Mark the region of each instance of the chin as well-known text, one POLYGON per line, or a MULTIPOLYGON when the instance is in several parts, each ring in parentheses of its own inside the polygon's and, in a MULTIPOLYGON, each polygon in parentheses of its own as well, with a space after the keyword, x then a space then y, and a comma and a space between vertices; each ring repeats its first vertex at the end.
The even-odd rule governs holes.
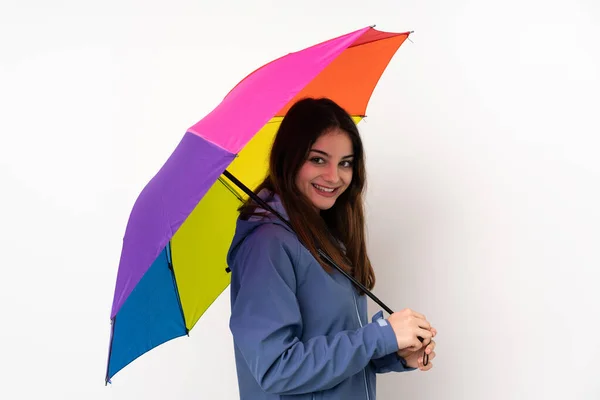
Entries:
POLYGON ((333 207, 335 203, 335 200, 325 201, 318 199, 322 201, 314 201, 312 202, 315 207, 320 211, 325 211, 333 207))

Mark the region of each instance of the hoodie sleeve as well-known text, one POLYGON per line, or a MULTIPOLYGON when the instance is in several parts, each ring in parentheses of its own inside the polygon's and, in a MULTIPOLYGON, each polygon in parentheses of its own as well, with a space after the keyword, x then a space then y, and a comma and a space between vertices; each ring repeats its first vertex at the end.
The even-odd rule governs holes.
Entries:
MULTIPOLYGON (((371 360, 376 372, 376 373, 380 374, 392 372, 403 372, 417 370, 414 368, 407 366, 406 362, 396 351, 383 357, 371 360)), ((372 319, 373 322, 382 321, 382 323, 388 324, 386 320, 383 319, 383 313, 384 312, 380 311, 374 315, 372 319)))
POLYGON ((305 341, 299 339, 302 335, 302 316, 296 297, 296 280, 292 261, 299 254, 300 244, 294 236, 292 240, 284 240, 284 236, 292 237, 288 230, 271 225, 249 236, 238 252, 232 279, 236 289, 236 295, 232 303, 232 313, 230 323, 235 345, 242 354, 251 372, 262 389, 269 393, 288 395, 308 393, 329 389, 365 368, 371 360, 381 358, 398 350, 396 338, 390 325, 373 322, 355 330, 349 330, 326 336, 317 336, 305 341))

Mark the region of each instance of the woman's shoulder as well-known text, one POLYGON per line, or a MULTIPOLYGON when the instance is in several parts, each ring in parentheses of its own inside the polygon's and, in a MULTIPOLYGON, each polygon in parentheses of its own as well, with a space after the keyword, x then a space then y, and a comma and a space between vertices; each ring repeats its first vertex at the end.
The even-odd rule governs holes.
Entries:
POLYGON ((251 230, 242 241, 237 249, 231 253, 229 258, 231 269, 239 274, 243 274, 243 271, 250 269, 256 274, 267 271, 277 271, 277 274, 288 277, 290 285, 295 284, 296 270, 299 264, 303 264, 303 259, 300 242, 294 233, 290 232, 287 228, 278 224, 270 223, 260 225, 251 230))
POLYGON ((266 223, 258 226, 250 232, 248 234, 245 241, 248 244, 252 246, 262 245, 290 247, 295 248, 300 245, 298 238, 295 233, 291 232, 288 228, 276 223, 266 223))

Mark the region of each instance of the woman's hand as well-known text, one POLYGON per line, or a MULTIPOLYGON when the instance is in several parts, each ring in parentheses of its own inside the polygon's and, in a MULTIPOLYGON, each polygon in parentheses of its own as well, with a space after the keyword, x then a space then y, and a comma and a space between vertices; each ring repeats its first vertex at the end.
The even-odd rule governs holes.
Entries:
MULTIPOLYGON (((431 361, 435 358, 436 354, 434 350, 436 346, 435 341, 431 340, 425 340, 422 345, 426 346, 424 350, 419 350, 413 351, 409 349, 398 350, 398 355, 403 358, 406 362, 407 366, 413 368, 417 368, 422 371, 426 371, 430 370, 433 366, 431 361), (427 354, 429 358, 429 361, 427 365, 423 365, 424 354, 427 354)), ((431 328, 434 338, 437 333, 436 328, 431 328)))
POLYGON ((408 350, 413 352, 418 350, 429 343, 433 335, 430 324, 423 315, 410 309, 406 309, 394 313, 387 319, 394 331, 398 344, 399 350, 408 350), (419 337, 423 338, 423 344, 419 339, 419 337))

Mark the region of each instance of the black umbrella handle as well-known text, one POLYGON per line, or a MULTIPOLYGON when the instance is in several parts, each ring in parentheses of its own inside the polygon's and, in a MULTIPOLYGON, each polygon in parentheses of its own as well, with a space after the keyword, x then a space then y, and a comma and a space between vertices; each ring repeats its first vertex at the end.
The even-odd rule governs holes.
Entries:
MULTIPOLYGON (((393 314, 393 310, 391 309, 369 290, 352 276, 345 271, 332 260, 330 256, 325 253, 322 249, 317 249, 319 255, 330 265, 335 268, 358 287, 389 314, 393 314)), ((264 209, 269 211, 275 215, 293 231, 294 230, 290 222, 281 215, 234 176, 229 171, 225 170, 223 174, 256 202, 264 209)), ((424 365, 428 365, 428 355, 424 352, 424 365)), ((421 337, 417 338, 422 342, 425 340, 421 337)))

